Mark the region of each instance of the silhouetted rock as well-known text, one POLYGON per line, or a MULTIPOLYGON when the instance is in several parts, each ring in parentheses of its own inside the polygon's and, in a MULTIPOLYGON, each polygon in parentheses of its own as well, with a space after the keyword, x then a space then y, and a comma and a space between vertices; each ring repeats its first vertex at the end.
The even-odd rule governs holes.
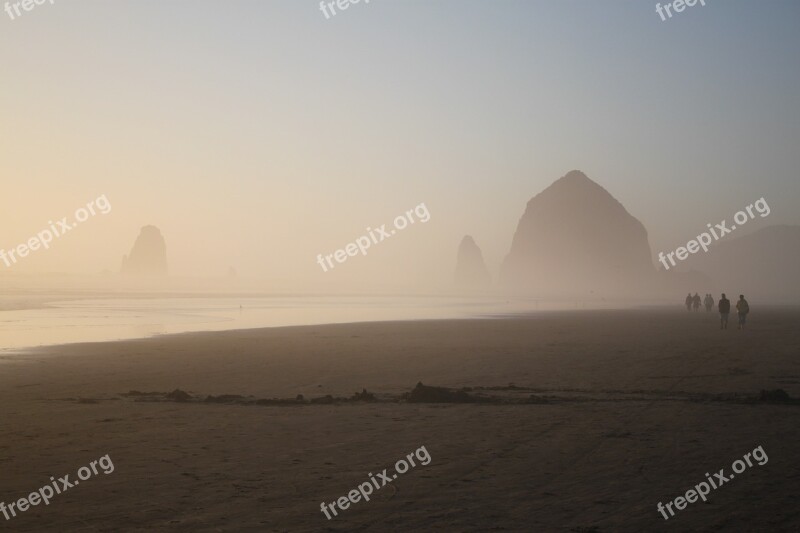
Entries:
POLYGON ((167 275, 166 245, 159 229, 151 225, 143 227, 133 246, 129 256, 123 256, 121 270, 123 274, 151 276, 163 276, 167 275))
POLYGON ((165 396, 167 393, 159 392, 143 392, 136 390, 132 390, 127 393, 122 393, 121 396, 140 397, 150 397, 165 396))
POLYGON ((212 403, 239 403, 244 401, 247 399, 243 396, 239 395, 227 394, 216 396, 210 395, 206 397, 205 402, 212 403))
POLYGON ((419 382, 411 392, 404 396, 407 401, 414 403, 472 403, 476 399, 465 392, 460 390, 456 391, 441 387, 426 386, 419 382))
POLYGON ((463 238, 459 246, 457 257, 457 263, 455 273, 455 281, 458 286, 463 288, 476 287, 484 287, 489 285, 491 280, 483 259, 481 251, 472 237, 468 235, 463 238))
POLYGON ((571 171, 529 201, 515 233, 510 251, 504 262, 501 276, 504 285, 546 295, 591 297, 602 295, 621 296, 641 295, 652 283, 655 272, 646 230, 643 225, 603 188, 579 171, 571 171))
POLYGON ((376 397, 371 393, 367 392, 364 388, 361 393, 356 392, 350 399, 350 401, 357 401, 372 402, 376 401, 376 397))
POLYGON ((165 396, 169 400, 177 402, 185 402, 191 400, 192 396, 185 392, 179 389, 176 389, 165 396))
POLYGON ((765 390, 761 389, 758 401, 768 403, 784 403, 791 404, 800 403, 798 400, 791 398, 787 392, 783 389, 765 390))

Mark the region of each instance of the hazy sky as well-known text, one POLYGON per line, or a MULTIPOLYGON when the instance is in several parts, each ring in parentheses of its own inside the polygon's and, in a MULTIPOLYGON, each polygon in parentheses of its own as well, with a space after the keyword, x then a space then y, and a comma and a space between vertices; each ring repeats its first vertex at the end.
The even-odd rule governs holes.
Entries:
POLYGON ((172 274, 222 276, 231 265, 244 277, 263 278, 278 286, 350 283, 389 287, 450 282, 460 237, 473 234, 493 275, 509 248, 514 230, 528 200, 570 169, 579 169, 606 188, 648 229, 652 251, 671 250, 764 195, 773 211, 747 228, 800 223, 800 32, 800 4, 795 0, 707 0, 662 23, 651 1, 376 0, 351 6, 328 21, 313 0, 167 2, 152 0, 109 1, 55 0, 14 19, 0 12, 0 248, 11 248, 104 193, 113 211, 94 217, 13 267, 16 272, 117 270, 143 224, 158 225, 167 241, 172 274), (430 222, 412 226, 325 274, 315 260, 317 254, 328 254, 422 202, 429 208, 430 222))

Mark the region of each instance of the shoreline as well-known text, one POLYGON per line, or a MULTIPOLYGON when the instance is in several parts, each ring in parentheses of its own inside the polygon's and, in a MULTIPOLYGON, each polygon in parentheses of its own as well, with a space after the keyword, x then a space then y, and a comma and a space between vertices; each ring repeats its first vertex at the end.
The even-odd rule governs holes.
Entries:
MULTIPOLYGON (((646 323, 653 335, 663 335, 661 328, 649 322, 661 320, 684 322, 693 326, 692 340, 709 342, 722 333, 721 339, 731 348, 736 347, 739 340, 754 343, 751 331, 739 332, 734 328, 720 333, 717 327, 718 313, 688 312, 676 308, 623 309, 586 309, 529 311, 521 313, 464 318, 443 318, 363 321, 339 323, 292 325, 211 331, 192 331, 110 341, 84 342, 32 347, 3 353, 0 357, 0 364, 18 366, 33 363, 59 364, 64 361, 82 361, 90 366, 109 364, 113 358, 123 356, 127 359, 135 355, 140 367, 146 368, 146 360, 161 365, 173 358, 175 353, 195 353, 186 363, 204 364, 210 368, 219 364, 235 364, 237 356, 244 356, 241 366, 276 358, 285 362, 290 356, 306 361, 314 358, 310 353, 330 352, 331 357, 338 358, 345 346, 359 353, 364 350, 363 344, 351 339, 368 338, 372 349, 392 352, 391 358, 402 358, 403 347, 411 343, 416 351, 435 352, 439 346, 449 348, 451 344, 475 353, 476 346, 465 341, 469 338, 486 343, 490 352, 503 351, 502 346, 509 343, 516 348, 515 360, 508 363, 518 366, 524 353, 535 353, 545 348, 544 353, 561 353, 569 341, 550 342, 546 339, 560 338, 568 328, 574 335, 585 336, 588 332, 598 341, 609 342, 604 337, 601 324, 612 324, 621 319, 646 323), (461 338, 447 339, 443 331, 456 331, 461 338), (504 329, 520 340, 501 338, 504 329), (320 344, 320 339, 331 339, 332 345, 325 347, 320 344), (434 344, 425 349, 419 344, 426 339, 434 344), (530 345, 530 349, 518 346, 521 339, 530 345), (574 324, 580 324, 588 330, 582 333, 574 324), (420 341, 410 342, 412 337, 420 337, 420 341), (749 336, 740 339, 742 332, 749 336)), ((760 316, 800 315, 800 307, 774 307, 759 310, 760 316)), ((465 387, 472 384, 480 386, 503 385, 507 383, 464 382, 465 387)), ((577 344, 581 352, 596 350, 591 346, 577 344)), ((427 384, 453 387, 456 383, 432 383, 427 384)), ((658 353, 664 350, 655 346, 651 351, 658 353)), ((420 380, 407 381, 410 388, 420 380)), ((622 345, 625 334, 615 344, 622 345)), ((354 355, 360 362, 364 355, 354 355)))
MULTIPOLYGON (((172 333, 159 333, 146 336, 106 340, 72 342, 0 349, 0 365, 4 359, 15 359, 27 356, 38 356, 57 355, 51 352, 83 346, 108 345, 190 336, 234 334, 247 332, 320 327, 353 326, 361 324, 388 324, 462 321, 465 322, 478 321, 517 320, 541 316, 578 313, 654 312, 683 312, 688 315, 693 314, 685 311, 681 305, 658 305, 652 304, 625 308, 614 308, 536 309, 507 313, 489 313, 466 317, 447 317, 392 319, 358 320, 343 322, 327 322, 250 327, 229 329, 184 331, 172 333)), ((760 307, 762 312, 787 312, 800 311, 800 305, 774 304, 760 307)), ((697 314, 718 317, 716 309, 708 313, 701 309, 697 314)))
MULTIPOLYGON (((634 309, 638 307, 578 307, 577 303, 575 308, 558 308, 530 309, 515 311, 476 311, 474 315, 462 316, 356 319, 340 322, 336 321, 332 322, 325 321, 296 324, 277 324, 273 326, 255 325, 251 327, 236 327, 229 329, 223 327, 219 329, 205 329, 146 334, 139 336, 128 336, 112 339, 102 339, 86 341, 62 342, 55 342, 51 344, 20 346, 0 349, 0 364, 6 359, 29 355, 40 355, 49 349, 58 349, 65 346, 86 345, 155 339, 176 335, 199 334, 286 328, 381 323, 450 320, 498 320, 520 318, 542 314, 555 313, 585 312, 600 311, 621 311, 634 309)), ((641 310, 667 310, 668 306, 650 304, 638 306, 641 310)), ((41 307, 21 309, 18 310, 50 309, 60 309, 56 306, 43 305, 41 307)), ((91 300, 81 298, 73 300, 51 300, 47 303, 69 302, 91 300)), ((219 324, 225 320, 205 322, 219 324)))

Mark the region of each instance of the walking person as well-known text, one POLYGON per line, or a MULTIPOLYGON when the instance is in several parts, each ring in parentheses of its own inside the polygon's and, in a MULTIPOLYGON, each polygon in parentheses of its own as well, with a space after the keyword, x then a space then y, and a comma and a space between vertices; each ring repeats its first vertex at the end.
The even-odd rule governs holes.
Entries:
POLYGON ((687 311, 691 311, 693 300, 691 293, 688 293, 686 298, 685 300, 685 304, 687 308, 687 311))
POLYGON ((726 297, 725 293, 722 293, 721 298, 718 303, 718 310, 720 314, 720 329, 727 329, 728 321, 728 317, 730 310, 730 301, 726 297))
POLYGON ((700 298, 698 293, 695 293, 695 294, 692 301, 693 305, 695 311, 698 311, 701 304, 701 298, 700 298))
POLYGON ((740 295, 740 298, 736 305, 738 313, 739 323, 738 329, 744 329, 745 325, 746 317, 749 312, 749 303, 745 300, 744 295, 740 295))
POLYGON ((705 306, 707 312, 710 312, 712 309, 714 304, 714 300, 711 294, 709 293, 710 294, 706 294, 704 302, 705 306))

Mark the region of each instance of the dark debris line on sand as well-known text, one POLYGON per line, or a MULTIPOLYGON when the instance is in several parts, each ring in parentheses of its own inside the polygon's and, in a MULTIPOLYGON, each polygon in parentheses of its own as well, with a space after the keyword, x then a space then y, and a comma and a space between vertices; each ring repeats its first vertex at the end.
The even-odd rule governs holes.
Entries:
MULTIPOLYGON (((226 404, 292 406, 303 405, 361 403, 396 403, 400 402, 417 403, 472 403, 495 404, 536 404, 551 403, 547 398, 534 395, 523 398, 492 396, 480 394, 476 395, 469 394, 470 388, 453 389, 423 385, 420 381, 410 392, 399 395, 382 395, 380 398, 365 389, 348 397, 335 397, 327 395, 306 400, 303 395, 298 395, 294 398, 257 399, 252 396, 246 396, 231 394, 201 396, 193 396, 178 388, 169 393, 132 391, 120 395, 124 397, 132 398, 137 402, 164 402, 164 401, 226 404)), ((498 388, 498 390, 527 390, 525 389, 508 389, 498 388)))
MULTIPOLYGON (((262 399, 234 394, 212 395, 193 395, 178 388, 170 392, 143 392, 134 390, 118 395, 136 402, 168 402, 235 405, 290 406, 371 403, 389 403, 527 405, 585 402, 628 401, 671 401, 781 405, 800 405, 800 399, 792 398, 783 389, 761 390, 759 394, 728 393, 714 394, 676 393, 665 397, 663 391, 597 391, 570 389, 553 391, 549 394, 528 394, 532 391, 545 392, 537 389, 514 386, 466 387, 459 389, 424 385, 420 381, 411 391, 398 395, 385 394, 379 396, 364 389, 348 397, 321 396, 306 400, 302 393, 293 398, 278 398, 262 399), (614 398, 607 395, 614 394, 614 398)), ((119 396, 105 399, 67 398, 63 400, 86 404, 96 404, 101 401, 120 400, 119 396)))

